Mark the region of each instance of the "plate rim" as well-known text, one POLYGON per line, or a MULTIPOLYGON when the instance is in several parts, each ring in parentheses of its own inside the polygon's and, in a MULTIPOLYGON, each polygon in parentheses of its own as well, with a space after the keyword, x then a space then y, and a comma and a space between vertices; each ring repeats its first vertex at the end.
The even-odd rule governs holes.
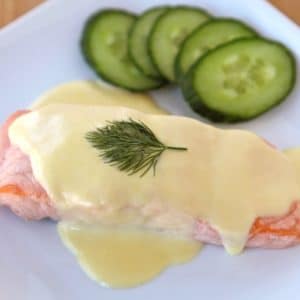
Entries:
MULTIPOLYGON (((1 28, 0 29, 0 40, 6 37, 5 36, 10 34, 14 31, 23 31, 25 26, 30 26, 27 24, 31 22, 35 23, 37 18, 42 16, 40 15, 45 15, 48 11, 56 6, 60 7, 68 6, 73 1, 65 0, 64 1, 58 0, 49 0, 39 4, 35 7, 13 21, 1 28)), ((258 0, 252 0, 250 5, 263 5, 267 9, 274 14, 289 26, 290 26, 292 30, 296 30, 300 34, 300 26, 296 22, 291 19, 270 2, 266 0, 262 1, 258 0)), ((46 16, 46 18, 50 18, 53 16, 51 15, 46 16)))

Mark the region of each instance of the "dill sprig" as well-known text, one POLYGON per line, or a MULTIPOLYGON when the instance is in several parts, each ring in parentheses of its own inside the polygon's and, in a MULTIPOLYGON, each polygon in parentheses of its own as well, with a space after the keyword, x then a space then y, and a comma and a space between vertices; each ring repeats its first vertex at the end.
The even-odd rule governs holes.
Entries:
POLYGON ((148 126, 142 122, 129 119, 130 120, 114 121, 108 122, 107 126, 99 128, 93 131, 88 132, 85 137, 90 144, 99 151, 99 155, 104 161, 104 162, 116 167, 121 171, 123 171, 130 175, 141 172, 140 176, 142 177, 151 169, 153 169, 153 174, 155 175, 157 164, 162 153, 167 150, 187 151, 187 148, 181 147, 174 147, 165 145, 159 140, 148 126))

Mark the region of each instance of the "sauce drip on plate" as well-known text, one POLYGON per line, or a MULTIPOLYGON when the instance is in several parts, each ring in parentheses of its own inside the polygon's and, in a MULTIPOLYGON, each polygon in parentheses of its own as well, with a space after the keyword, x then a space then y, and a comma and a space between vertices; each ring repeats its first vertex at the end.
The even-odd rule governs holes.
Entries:
POLYGON ((116 288, 122 288, 135 286, 143 283, 153 278, 170 265, 179 264, 189 261, 196 256, 201 248, 201 244, 193 240, 177 238, 160 233, 130 229, 118 229, 95 226, 73 224, 62 222, 58 226, 59 233, 66 246, 74 253, 82 267, 90 277, 103 285, 116 288))

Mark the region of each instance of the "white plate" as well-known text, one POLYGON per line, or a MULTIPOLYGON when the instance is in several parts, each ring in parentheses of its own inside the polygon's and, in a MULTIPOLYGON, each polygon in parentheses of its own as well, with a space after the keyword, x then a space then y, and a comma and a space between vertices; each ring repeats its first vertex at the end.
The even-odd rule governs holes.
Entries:
MULTIPOLYGON (((248 250, 240 256, 230 257, 220 248, 207 246, 198 258, 186 265, 171 268, 153 281, 138 288, 126 290, 112 290, 101 287, 89 280, 76 263, 74 258, 62 245, 56 233, 55 223, 48 221, 28 223, 14 216, 8 210, 0 209, 0 300, 43 300, 120 299, 125 300, 174 299, 229 299, 234 300, 261 299, 265 300, 299 299, 300 257, 300 247, 281 250, 248 250)), ((152 5, 167 3, 185 3, 202 6, 216 16, 230 16, 243 19, 264 35, 282 41, 292 49, 298 61, 298 70, 300 58, 300 32, 298 27, 264 1, 216 0, 175 1, 169 0, 122 0, 51 0, 17 22, 0 31, 0 77, 1 121, 12 112, 19 108, 24 108, 43 91, 61 82, 75 79, 96 78, 83 61, 78 48, 79 36, 84 22, 89 14, 97 9, 108 7, 121 7, 138 12, 152 5)), ((246 128, 254 131, 281 148, 300 144, 300 77, 296 89, 285 103, 256 120, 235 127, 246 128)), ((156 92, 156 97, 174 112, 196 117, 183 102, 177 90, 156 92)))

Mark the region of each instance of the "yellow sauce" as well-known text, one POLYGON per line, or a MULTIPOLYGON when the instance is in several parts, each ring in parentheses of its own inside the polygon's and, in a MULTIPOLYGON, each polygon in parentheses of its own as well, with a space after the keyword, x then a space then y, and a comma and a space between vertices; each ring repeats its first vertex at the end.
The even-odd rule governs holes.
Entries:
MULTIPOLYGON (((164 235, 146 231, 109 229, 97 226, 87 226, 70 224, 65 222, 59 222, 58 229, 61 238, 65 244, 76 256, 81 266, 91 278, 104 285, 112 287, 130 287, 148 281, 158 274, 169 265, 183 263, 193 258, 198 253, 201 244, 192 240, 171 238, 164 235)), ((50 104, 67 104, 123 106, 133 108, 147 113, 158 114, 168 114, 157 105, 149 95, 137 93, 131 93, 120 89, 114 88, 100 82, 84 81, 75 81, 60 85, 47 92, 31 105, 31 109, 38 109, 50 104)))
POLYGON ((133 108, 146 113, 157 114, 167 114, 167 112, 158 106, 149 95, 140 93, 135 93, 113 87, 99 81, 89 81, 82 80, 78 81, 73 81, 62 84, 48 91, 37 99, 30 107, 32 109, 38 109, 49 104, 69 104, 92 105, 122 106, 133 108))
POLYGON ((66 245, 76 257, 82 267, 90 277, 103 285, 116 288, 132 287, 145 282, 156 276, 167 267, 171 265, 184 263, 195 257, 201 248, 201 244, 195 241, 184 239, 180 239, 149 231, 140 231, 132 229, 116 229, 82 225, 76 225, 62 222, 57 226, 60 236, 66 245))
POLYGON ((297 172, 298 177, 298 181, 300 185, 300 148, 298 147, 296 148, 291 148, 284 151, 284 152, 295 167, 297 172))
POLYGON ((58 228, 61 239, 73 253, 82 267, 91 278, 104 285, 117 288, 130 287, 143 283, 153 278, 170 265, 184 263, 193 258, 201 248, 201 244, 192 240, 196 218, 207 220, 221 235, 226 250, 231 254, 239 253, 243 248, 253 221, 259 216, 274 216, 284 214, 300 193, 300 149, 293 149, 286 152, 288 159, 251 133, 237 130, 223 131, 186 118, 171 116, 157 116, 143 114, 148 113, 159 115, 166 114, 149 96, 112 88, 104 84, 87 81, 75 81, 54 88, 38 99, 31 107, 35 111, 20 118, 11 126, 9 133, 12 142, 20 147, 30 157, 34 174, 50 196, 64 221, 59 223, 58 228), (163 154, 157 166, 156 177, 149 173, 145 177, 129 176, 102 162, 97 153, 83 138, 86 132, 105 125, 108 120, 125 119, 130 117, 145 122, 165 144, 189 148, 187 152, 169 151, 163 154), (149 229, 164 229, 164 235, 149 229), (142 112, 126 109, 118 106, 125 106, 142 112))
POLYGON ((243 249, 253 222, 259 216, 278 216, 287 212, 292 202, 299 198, 300 193, 296 170, 286 156, 268 145, 260 138, 249 132, 238 130, 223 130, 212 127, 192 119, 182 117, 144 114, 135 110, 118 107, 63 105, 48 105, 15 120, 10 128, 9 135, 12 142, 20 147, 30 157, 34 175, 46 190, 64 219, 80 220, 85 222, 115 225, 130 225, 174 231, 183 236, 190 237, 193 233, 196 218, 207 220, 219 233, 226 249, 231 254, 239 253, 243 249), (149 126, 161 141, 168 145, 188 148, 187 152, 166 151, 158 162, 155 177, 150 171, 143 179, 137 175, 129 176, 99 159, 98 152, 83 138, 88 131, 107 125, 107 121, 128 119, 129 118, 142 121, 149 126))

